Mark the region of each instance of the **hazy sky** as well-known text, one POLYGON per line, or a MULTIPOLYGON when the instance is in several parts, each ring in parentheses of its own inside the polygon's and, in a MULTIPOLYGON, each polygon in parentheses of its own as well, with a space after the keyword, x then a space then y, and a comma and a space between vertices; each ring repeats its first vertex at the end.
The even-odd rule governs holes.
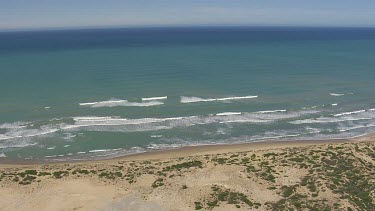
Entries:
POLYGON ((59 27, 90 27, 123 26, 196 25, 279 25, 312 26, 375 26, 375 0, 0 0, 0 30, 19 29, 27 29, 59 27))

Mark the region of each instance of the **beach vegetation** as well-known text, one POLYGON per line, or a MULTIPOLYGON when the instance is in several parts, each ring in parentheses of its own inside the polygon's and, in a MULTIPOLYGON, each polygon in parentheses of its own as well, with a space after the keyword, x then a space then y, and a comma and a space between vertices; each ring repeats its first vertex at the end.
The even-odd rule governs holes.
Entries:
POLYGON ((151 187, 156 188, 164 185, 164 179, 163 178, 159 178, 153 182, 151 186, 151 187))
POLYGON ((68 176, 69 174, 69 172, 67 171, 55 171, 57 172, 53 172, 53 176, 57 179, 63 178, 64 176, 68 176))
POLYGON ((295 187, 291 186, 283 186, 282 189, 282 194, 284 197, 288 197, 294 193, 295 187))
POLYGON ((25 170, 25 174, 32 175, 37 175, 37 171, 35 170, 25 170))
POLYGON ((200 202, 194 202, 195 206, 195 210, 199 210, 203 209, 202 203, 200 202))
POLYGON ((209 198, 204 200, 201 202, 199 202, 199 204, 203 209, 203 203, 205 204, 204 207, 207 207, 207 209, 212 209, 215 207, 220 206, 220 203, 223 203, 232 204, 237 208, 241 207, 241 205, 246 205, 250 207, 253 207, 254 203, 244 194, 239 192, 233 191, 229 189, 223 188, 216 185, 215 185, 211 187, 212 193, 211 193, 209 198))
POLYGON ((40 172, 39 171, 38 176, 47 176, 52 174, 48 172, 47 172, 40 172))
POLYGON ((180 171, 185 168, 202 168, 203 163, 201 161, 195 160, 193 161, 192 161, 176 164, 163 168, 163 171, 169 171, 176 170, 180 171))

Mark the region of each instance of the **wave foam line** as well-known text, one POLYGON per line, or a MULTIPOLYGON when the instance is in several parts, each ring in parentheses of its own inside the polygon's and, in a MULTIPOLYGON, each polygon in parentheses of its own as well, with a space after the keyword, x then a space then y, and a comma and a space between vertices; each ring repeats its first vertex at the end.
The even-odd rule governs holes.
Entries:
POLYGON ((341 113, 333 115, 333 117, 321 117, 312 119, 308 119, 296 120, 289 123, 296 124, 306 124, 327 123, 331 123, 348 122, 364 120, 373 120, 375 119, 375 115, 374 110, 369 109, 371 110, 365 111, 367 110, 360 110, 348 112, 341 113))
POLYGON ((351 118, 337 119, 331 118, 321 117, 316 119, 312 119, 296 120, 289 123, 296 124, 309 124, 326 123, 334 123, 355 121, 366 120, 371 120, 375 118, 365 118, 367 117, 359 118, 351 118))
POLYGON ((329 95, 337 97, 348 95, 352 95, 355 93, 329 93, 329 95))
POLYGON ((346 112, 338 114, 333 115, 336 117, 347 115, 356 114, 366 112, 366 110, 357 110, 359 111, 346 112))
POLYGON ((14 139, 19 138, 30 138, 32 137, 45 135, 54 133, 58 131, 59 131, 59 129, 55 129, 49 128, 51 129, 45 128, 43 128, 39 130, 37 129, 32 129, 20 131, 12 131, 0 136, 0 140, 14 139))
POLYGON ((375 125, 360 125, 351 127, 345 128, 343 128, 338 131, 342 132, 345 132, 353 130, 361 129, 366 128, 375 127, 375 125))
POLYGON ((109 100, 105 101, 93 102, 83 103, 79 103, 80 106, 91 106, 99 104, 103 104, 116 103, 123 103, 128 101, 125 100, 109 100))
POLYGON ((161 96, 163 97, 156 97, 142 98, 142 101, 148 101, 161 100, 165 100, 169 97, 165 96, 161 96))
POLYGON ((3 129, 18 129, 27 127, 27 124, 30 124, 26 122, 16 122, 14 123, 5 123, 0 125, 0 128, 3 129))
POLYGON ((258 96, 243 96, 235 97, 217 98, 207 98, 193 97, 181 96, 181 98, 180 102, 183 103, 187 103, 204 102, 221 101, 239 100, 245 99, 249 99, 258 98, 258 96))
POLYGON ((218 116, 225 116, 236 115, 240 115, 243 113, 239 112, 222 112, 224 113, 219 113, 215 115, 218 116))
POLYGON ((240 97, 232 97, 222 98, 218 98, 215 100, 220 101, 235 100, 245 99, 249 99, 258 98, 258 96, 242 96, 240 97))
POLYGON ((261 111, 256 112, 258 113, 265 114, 270 113, 285 112, 288 110, 284 109, 282 110, 273 110, 261 111))
MULTIPOLYGON (((49 134, 64 131, 64 132, 69 131, 83 130, 90 131, 111 131, 124 132, 147 131, 153 131, 169 129, 180 127, 188 127, 196 125, 214 124, 223 123, 269 123, 278 120, 300 117, 302 115, 314 113, 317 111, 305 111, 301 112, 269 113, 261 113, 251 112, 253 113, 228 112, 199 116, 172 117, 164 118, 151 118, 129 119, 112 116, 102 117, 89 116, 85 117, 71 117, 74 122, 73 124, 62 123, 51 125, 44 125, 37 129, 19 128, 0 134, 0 139, 4 140, 11 139, 20 139, 49 134)), ((17 144, 12 141, 12 145, 17 144)), ((26 142, 31 140, 25 139, 26 142)))
POLYGON ((181 96, 181 98, 180 102, 183 103, 188 103, 203 102, 207 102, 216 101, 216 99, 210 98, 207 99, 198 97, 193 97, 181 96))
POLYGON ((93 153, 102 152, 106 152, 111 150, 109 149, 100 149, 96 150, 90 150, 89 153, 93 153))
POLYGON ((119 106, 136 107, 143 107, 154 106, 163 105, 164 103, 160 101, 152 101, 152 100, 144 102, 130 102, 126 100, 121 100, 113 99, 115 100, 110 100, 97 102, 79 103, 80 106, 88 106, 93 108, 104 107, 115 107, 119 106))

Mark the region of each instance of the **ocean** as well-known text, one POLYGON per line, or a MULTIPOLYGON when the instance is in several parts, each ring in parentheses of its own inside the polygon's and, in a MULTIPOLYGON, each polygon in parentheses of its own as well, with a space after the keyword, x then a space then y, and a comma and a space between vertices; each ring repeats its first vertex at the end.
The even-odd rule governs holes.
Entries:
POLYGON ((65 161, 108 158, 149 151, 210 144, 224 144, 287 140, 319 140, 355 137, 375 132, 375 28, 315 28, 271 27, 172 27, 166 28, 99 29, 9 32, 0 32, 0 160, 65 161))

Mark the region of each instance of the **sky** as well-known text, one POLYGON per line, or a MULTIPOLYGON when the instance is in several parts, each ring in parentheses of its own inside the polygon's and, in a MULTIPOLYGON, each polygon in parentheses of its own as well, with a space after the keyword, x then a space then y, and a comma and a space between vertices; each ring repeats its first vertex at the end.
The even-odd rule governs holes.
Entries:
POLYGON ((131 27, 154 26, 187 26, 226 25, 273 26, 348 26, 371 27, 375 26, 375 0, 369 0, 0 0, 0 30, 11 30, 57 28, 84 28, 107 27, 131 27))

